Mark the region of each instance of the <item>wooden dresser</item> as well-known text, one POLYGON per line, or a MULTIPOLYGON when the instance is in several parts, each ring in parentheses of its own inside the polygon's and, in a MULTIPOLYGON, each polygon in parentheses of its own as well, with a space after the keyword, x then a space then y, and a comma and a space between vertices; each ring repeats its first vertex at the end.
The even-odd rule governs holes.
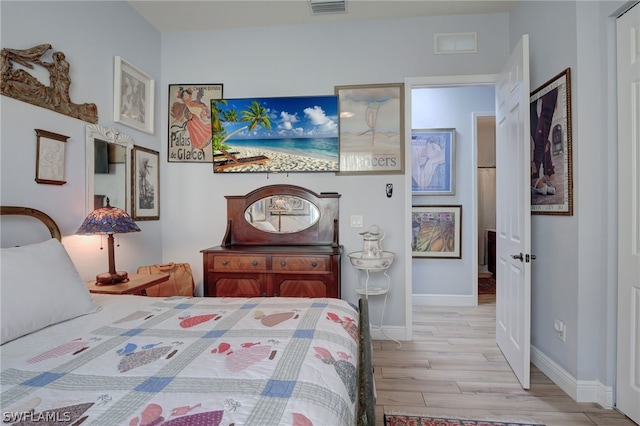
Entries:
POLYGON ((338 241, 339 193, 317 193, 292 185, 271 185, 251 192, 243 196, 227 196, 227 230, 221 245, 202 250, 203 256, 204 296, 220 297, 340 297, 342 248, 338 241))

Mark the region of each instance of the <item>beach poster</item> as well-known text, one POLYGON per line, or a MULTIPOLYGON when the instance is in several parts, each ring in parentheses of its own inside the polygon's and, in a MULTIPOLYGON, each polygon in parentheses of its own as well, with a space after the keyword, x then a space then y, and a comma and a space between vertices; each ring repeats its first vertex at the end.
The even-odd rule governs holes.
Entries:
POLYGON ((211 100, 211 114, 213 169, 214 173, 261 172, 272 173, 287 172, 339 172, 338 97, 334 95, 318 96, 243 98, 211 100))

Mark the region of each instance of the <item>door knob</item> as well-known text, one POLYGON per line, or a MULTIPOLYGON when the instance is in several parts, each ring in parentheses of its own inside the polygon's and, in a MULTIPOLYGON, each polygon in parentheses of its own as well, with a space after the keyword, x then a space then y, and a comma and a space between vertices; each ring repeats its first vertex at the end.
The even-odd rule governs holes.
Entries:
POLYGON ((510 256, 514 259, 518 259, 522 262, 524 259, 523 254, 521 253, 518 254, 520 255, 512 255, 510 256))

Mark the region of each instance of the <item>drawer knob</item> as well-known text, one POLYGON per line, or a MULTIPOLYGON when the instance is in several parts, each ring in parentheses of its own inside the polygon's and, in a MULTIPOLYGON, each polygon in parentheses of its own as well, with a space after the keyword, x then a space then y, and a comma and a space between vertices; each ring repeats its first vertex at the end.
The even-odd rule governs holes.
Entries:
POLYGON ((256 260, 254 260, 250 263, 254 266, 257 266, 258 265, 258 261, 256 260))
POLYGON ((285 261, 281 261, 280 264, 282 267, 286 266, 286 262, 285 261))
POLYGON ((229 264, 230 263, 226 260, 224 260, 220 263, 224 266, 225 266, 229 264))
POLYGON ((312 268, 313 267, 317 267, 318 265, 318 263, 314 261, 314 262, 311 263, 312 268))

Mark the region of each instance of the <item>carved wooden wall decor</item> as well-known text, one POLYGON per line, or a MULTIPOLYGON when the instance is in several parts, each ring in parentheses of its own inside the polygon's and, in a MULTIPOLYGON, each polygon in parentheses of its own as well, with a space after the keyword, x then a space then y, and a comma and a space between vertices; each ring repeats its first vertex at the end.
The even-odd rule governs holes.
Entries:
POLYGON ((64 52, 57 51, 52 54, 52 62, 43 61, 42 57, 52 48, 51 44, 41 44, 28 49, 17 49, 3 48, 0 52, 1 57, 0 90, 1 94, 63 114, 89 122, 94 124, 98 122, 97 106, 93 103, 75 104, 70 101, 69 90, 71 83, 69 76, 70 64, 66 61, 64 52), (14 64, 18 64, 28 69, 34 69, 34 64, 44 67, 49 72, 50 82, 49 86, 44 85, 35 77, 23 68, 14 68, 14 64))

